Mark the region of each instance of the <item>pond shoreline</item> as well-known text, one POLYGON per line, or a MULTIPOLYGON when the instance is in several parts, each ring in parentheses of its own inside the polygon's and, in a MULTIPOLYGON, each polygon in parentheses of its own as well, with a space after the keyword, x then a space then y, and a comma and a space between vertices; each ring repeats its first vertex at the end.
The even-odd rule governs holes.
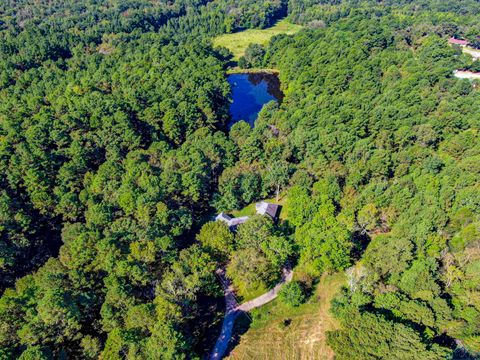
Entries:
POLYGON ((237 67, 232 67, 227 69, 226 71, 226 75, 239 74, 261 73, 271 74, 274 75, 278 75, 280 70, 276 69, 262 68, 257 68, 243 69, 236 66, 237 67))

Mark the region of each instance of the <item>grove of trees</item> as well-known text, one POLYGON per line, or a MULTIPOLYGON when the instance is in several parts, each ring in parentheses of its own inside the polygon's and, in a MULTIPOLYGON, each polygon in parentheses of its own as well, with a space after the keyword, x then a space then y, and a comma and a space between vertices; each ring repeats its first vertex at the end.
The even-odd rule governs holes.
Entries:
MULTIPOLYGON (((214 272, 222 266, 241 295, 276 284, 286 263, 291 264, 315 281, 324 273, 345 272, 349 281, 331 305, 342 327, 328 334, 328 342, 339 359, 420 359, 475 358, 480 351, 480 99, 477 82, 455 79, 454 69, 476 67, 471 58, 446 42, 451 35, 475 40, 480 33, 480 7, 477 1, 424 0, 420 1, 289 0, 149 1, 18 1, 0 3, 0 359, 194 359, 203 357, 213 344, 205 337, 218 331, 218 316, 222 316, 222 291, 214 272), (261 111, 254 128, 240 121, 228 131, 230 88, 225 76, 230 54, 224 49, 212 49, 211 36, 251 28, 266 28, 283 16, 306 27, 299 34, 275 36, 267 46, 250 45, 240 66, 277 68, 285 96, 281 104, 269 103, 261 111), (253 216, 233 233, 223 222, 212 222, 215 212, 237 210, 256 201, 284 195, 286 220, 276 223, 266 216, 253 216)), ((281 292, 281 300, 294 308, 308 299, 304 284, 294 280, 281 292)))

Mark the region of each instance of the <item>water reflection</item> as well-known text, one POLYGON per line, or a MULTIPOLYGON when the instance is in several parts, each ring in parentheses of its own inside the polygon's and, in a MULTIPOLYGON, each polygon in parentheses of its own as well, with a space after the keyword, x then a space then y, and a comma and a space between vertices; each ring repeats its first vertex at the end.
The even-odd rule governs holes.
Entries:
POLYGON ((280 82, 276 74, 266 73, 250 73, 248 74, 235 74, 229 75, 228 80, 231 86, 232 92, 232 103, 230 107, 231 120, 228 125, 229 129, 235 123, 241 120, 245 120, 253 127, 262 106, 272 100, 281 102, 283 98, 283 94, 280 89, 280 82))

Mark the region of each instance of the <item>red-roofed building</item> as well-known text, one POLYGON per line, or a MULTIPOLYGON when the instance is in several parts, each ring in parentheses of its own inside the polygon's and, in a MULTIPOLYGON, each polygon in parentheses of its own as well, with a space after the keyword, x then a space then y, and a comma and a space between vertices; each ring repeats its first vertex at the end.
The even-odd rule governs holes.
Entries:
POLYGON ((466 46, 469 44, 469 41, 465 40, 457 39, 453 37, 449 38, 448 42, 453 45, 466 46))

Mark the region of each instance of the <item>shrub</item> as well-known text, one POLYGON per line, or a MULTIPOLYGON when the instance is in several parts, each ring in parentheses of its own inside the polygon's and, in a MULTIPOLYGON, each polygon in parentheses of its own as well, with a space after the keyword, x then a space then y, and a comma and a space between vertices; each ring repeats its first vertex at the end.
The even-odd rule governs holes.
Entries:
POLYGON ((305 290, 301 283, 297 281, 293 281, 283 286, 279 293, 280 299, 286 304, 292 307, 296 307, 300 305, 306 301, 306 295, 305 290))

